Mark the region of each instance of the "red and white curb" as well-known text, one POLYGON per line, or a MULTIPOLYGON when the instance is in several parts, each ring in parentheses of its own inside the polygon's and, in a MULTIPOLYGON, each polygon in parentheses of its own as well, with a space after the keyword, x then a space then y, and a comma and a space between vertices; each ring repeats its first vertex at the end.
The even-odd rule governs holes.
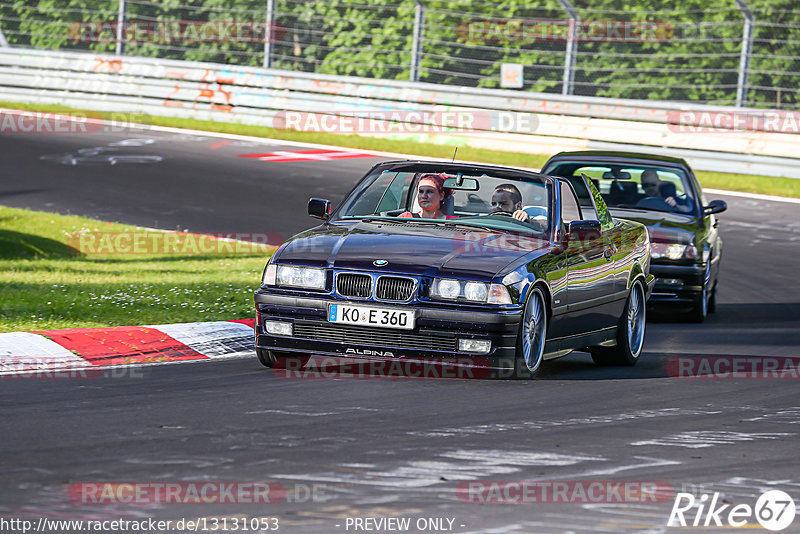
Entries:
POLYGON ((0 375, 26 374, 74 369, 97 368, 116 366, 133 366, 228 358, 254 357, 254 319, 244 320, 186 323, 158 325, 84 328, 23 332, 0 333, 0 375))

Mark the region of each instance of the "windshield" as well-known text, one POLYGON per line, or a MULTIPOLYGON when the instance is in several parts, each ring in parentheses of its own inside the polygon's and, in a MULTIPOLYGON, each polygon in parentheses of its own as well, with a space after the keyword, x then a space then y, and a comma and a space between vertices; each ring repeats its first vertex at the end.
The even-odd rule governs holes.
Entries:
POLYGON ((440 172, 429 165, 419 172, 407 171, 377 171, 365 178, 348 197, 337 211, 334 219, 392 218, 409 223, 434 221, 444 225, 467 225, 499 230, 545 232, 549 229, 549 187, 543 179, 522 175, 510 177, 507 173, 500 177, 473 171, 468 173, 440 172))
POLYGON ((629 208, 669 212, 690 215, 696 215, 696 201, 689 179, 682 170, 671 167, 605 164, 591 165, 570 162, 558 164, 548 170, 548 174, 566 177, 575 185, 580 180, 581 174, 592 180, 609 208, 629 208))

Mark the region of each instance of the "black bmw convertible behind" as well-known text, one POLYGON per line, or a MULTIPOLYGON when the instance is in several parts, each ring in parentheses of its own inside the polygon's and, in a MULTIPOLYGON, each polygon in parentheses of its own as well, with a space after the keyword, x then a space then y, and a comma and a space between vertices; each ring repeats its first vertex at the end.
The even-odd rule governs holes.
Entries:
POLYGON ((656 278, 655 289, 648 304, 680 315, 693 322, 703 322, 709 313, 715 311, 719 269, 722 252, 722 241, 719 235, 717 214, 727 210, 726 202, 719 200, 707 201, 700 183, 684 159, 657 155, 609 151, 562 152, 550 158, 541 171, 565 177, 573 182, 580 198, 588 199, 589 195, 583 185, 585 175, 594 183, 614 216, 640 222, 648 227, 652 244, 652 271, 656 278))

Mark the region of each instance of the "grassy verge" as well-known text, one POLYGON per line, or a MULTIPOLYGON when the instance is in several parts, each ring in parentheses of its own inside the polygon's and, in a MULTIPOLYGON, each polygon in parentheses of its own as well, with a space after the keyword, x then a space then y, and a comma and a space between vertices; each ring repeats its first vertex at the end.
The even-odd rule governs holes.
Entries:
MULTIPOLYGON (((185 234, 152 234, 128 225, 107 223, 85 218, 0 207, 0 332, 77 327, 153 324, 245 318, 253 315, 253 290, 257 288, 264 265, 273 248, 240 247, 238 255, 231 244, 185 234), (134 248, 116 247, 119 253, 81 254, 76 246, 91 252, 91 246, 103 243, 102 236, 142 236, 145 243, 165 243, 164 235, 171 238, 160 254, 131 254, 134 248)), ((104 247, 94 247, 95 251, 108 252, 115 249, 106 237, 104 247)))
MULTIPOLYGON (((311 143, 333 145, 352 148, 409 154, 439 158, 450 159, 453 155, 454 146, 429 144, 419 142, 348 135, 295 131, 256 126, 146 115, 126 115, 126 120, 154 125, 193 129, 311 143)), ((781 196, 800 198, 800 179, 695 171, 704 187, 781 196)), ((458 155, 460 159, 503 165, 540 168, 548 158, 548 154, 528 154, 461 147, 458 155)), ((91 117, 112 119, 119 114, 82 110, 56 105, 24 104, 0 101, 0 107, 51 112, 80 112, 91 117)))

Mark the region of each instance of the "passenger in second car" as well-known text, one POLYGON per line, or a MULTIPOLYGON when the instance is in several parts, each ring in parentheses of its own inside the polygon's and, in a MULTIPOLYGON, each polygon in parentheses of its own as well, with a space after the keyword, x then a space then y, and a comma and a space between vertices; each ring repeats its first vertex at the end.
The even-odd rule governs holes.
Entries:
POLYGON ((419 179, 418 186, 417 201, 422 211, 418 213, 412 213, 408 211, 402 213, 397 217, 406 218, 447 219, 455 218, 454 216, 445 214, 442 209, 452 195, 452 190, 444 188, 444 176, 437 174, 425 174, 419 179))

